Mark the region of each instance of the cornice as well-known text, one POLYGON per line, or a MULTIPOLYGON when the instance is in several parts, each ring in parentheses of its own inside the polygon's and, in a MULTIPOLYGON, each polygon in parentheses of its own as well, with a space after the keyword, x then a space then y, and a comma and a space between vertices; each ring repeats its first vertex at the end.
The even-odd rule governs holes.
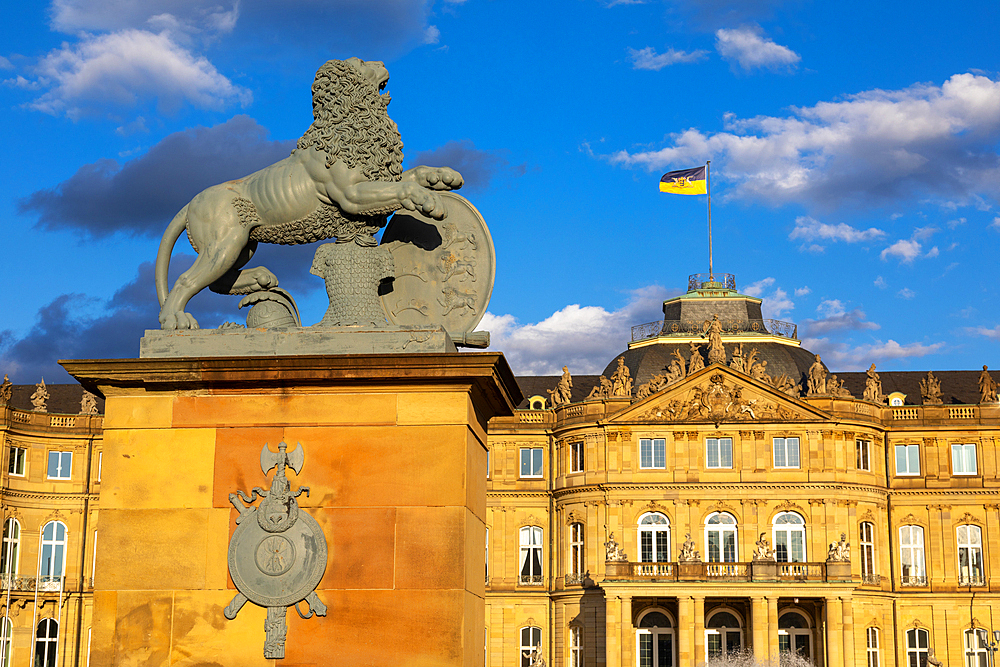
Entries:
POLYGON ((714 491, 734 491, 742 493, 774 491, 791 491, 809 492, 835 490, 842 492, 858 492, 885 498, 889 493, 887 489, 875 486, 838 483, 813 483, 799 484, 777 483, 739 483, 717 484, 689 483, 644 483, 630 484, 617 483, 611 484, 592 485, 554 490, 553 497, 557 498, 584 493, 601 493, 643 490, 714 491))
POLYGON ((76 500, 80 501, 87 500, 97 500, 99 497, 99 493, 79 493, 37 492, 21 491, 9 489, 3 489, 0 493, 0 498, 7 498, 40 499, 57 501, 61 500, 66 501, 76 500))

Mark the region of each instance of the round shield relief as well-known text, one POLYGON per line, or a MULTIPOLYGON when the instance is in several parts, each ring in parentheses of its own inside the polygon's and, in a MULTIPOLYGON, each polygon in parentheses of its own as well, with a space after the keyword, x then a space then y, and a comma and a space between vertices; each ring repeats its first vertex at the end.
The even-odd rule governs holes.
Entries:
POLYGON ((472 332, 485 314, 491 295, 495 276, 495 250, 486 223, 476 208, 464 198, 452 192, 440 192, 448 214, 444 220, 438 221, 407 210, 396 211, 383 233, 381 244, 389 248, 395 264, 395 278, 379 291, 382 305, 389 322, 398 325, 443 325, 448 332, 457 333, 472 332))
POLYGON ((252 602, 264 607, 279 607, 292 605, 300 601, 317 587, 326 569, 328 549, 325 537, 316 521, 306 513, 300 512, 296 521, 287 531, 280 533, 268 533, 261 528, 254 517, 246 517, 237 528, 230 542, 228 556, 230 574, 237 589, 252 602))

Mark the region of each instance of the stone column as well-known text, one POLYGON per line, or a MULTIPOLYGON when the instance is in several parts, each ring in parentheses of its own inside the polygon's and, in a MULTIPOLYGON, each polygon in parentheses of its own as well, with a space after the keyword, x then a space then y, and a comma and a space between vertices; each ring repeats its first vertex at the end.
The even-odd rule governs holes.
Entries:
POLYGON ((778 632, 778 595, 773 595, 766 598, 767 606, 767 639, 768 653, 772 661, 776 663, 779 659, 778 632))
POLYGON ((678 597, 678 667, 694 667, 697 663, 693 652, 694 644, 694 635, 692 622, 694 613, 692 600, 690 596, 683 595, 678 597))
POLYGON ((752 640, 754 656, 758 663, 765 663, 768 659, 768 634, 769 630, 768 613, 768 600, 762 596, 751 597, 752 607, 751 622, 753 630, 752 640))
POLYGON ((854 667, 856 660, 854 626, 853 603, 851 597, 846 597, 842 599, 843 613, 843 665, 846 667, 854 667))
POLYGON ((845 664, 843 658, 843 606, 839 597, 827 597, 825 601, 826 605, 826 618, 827 626, 826 631, 827 653, 829 661, 828 667, 840 667, 845 664))
POLYGON ((697 665, 705 661, 705 600, 704 596, 693 596, 694 612, 693 622, 694 642, 694 660, 692 664, 697 665))
POLYGON ((635 651, 635 633, 632 618, 632 597, 623 595, 621 605, 619 621, 620 660, 623 667, 630 667, 635 664, 634 649, 635 651))
POLYGON ((620 636, 623 631, 619 626, 619 620, 622 614, 622 597, 609 594, 606 601, 606 631, 605 643, 606 651, 606 667, 621 667, 623 663, 620 636))

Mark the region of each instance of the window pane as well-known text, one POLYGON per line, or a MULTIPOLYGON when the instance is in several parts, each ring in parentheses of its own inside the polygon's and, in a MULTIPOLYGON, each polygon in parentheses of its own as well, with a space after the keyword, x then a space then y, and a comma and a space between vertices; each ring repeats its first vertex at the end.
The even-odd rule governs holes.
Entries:
POLYGON ((665 468, 665 439, 657 439, 653 441, 654 457, 654 466, 658 468, 665 468))
POLYGON ((786 467, 785 446, 785 440, 780 438, 774 438, 774 467, 786 467))
POLYGON ((719 459, 718 440, 714 439, 707 439, 707 449, 706 464, 708 468, 720 467, 719 459))
POLYGON ((964 446, 965 458, 965 472, 968 474, 977 474, 976 455, 976 448, 974 444, 969 444, 964 446))
POLYGON ((896 474, 905 474, 907 471, 907 464, 906 447, 902 445, 895 445, 896 467, 896 474))
POLYGON ((735 531, 728 531, 723 535, 724 543, 724 562, 735 562, 736 560, 735 531))
POLYGON ((800 531, 791 533, 791 560, 794 562, 805 562, 804 537, 804 533, 800 531))
POLYGON ((662 531, 656 531, 657 543, 657 562, 669 562, 668 549, 668 532, 660 530, 662 531))
POLYGON ((952 469, 954 474, 960 474, 965 472, 964 468, 963 451, 962 445, 952 445, 952 469))
POLYGON ((533 455, 533 470, 532 474, 536 476, 542 476, 542 448, 532 449, 533 455))
POLYGON ((648 439, 640 439, 640 468, 648 468, 652 467, 652 441, 648 439))
POLYGON ((724 438, 719 441, 720 451, 720 467, 727 468, 732 468, 733 463, 732 442, 732 438, 724 438))
POLYGON ((919 474, 920 469, 919 464, 919 448, 915 445, 907 446, 908 460, 908 472, 911 474, 919 474))
POLYGON ((786 448, 787 452, 788 466, 796 468, 800 466, 799 451, 799 438, 788 438, 786 441, 786 448))

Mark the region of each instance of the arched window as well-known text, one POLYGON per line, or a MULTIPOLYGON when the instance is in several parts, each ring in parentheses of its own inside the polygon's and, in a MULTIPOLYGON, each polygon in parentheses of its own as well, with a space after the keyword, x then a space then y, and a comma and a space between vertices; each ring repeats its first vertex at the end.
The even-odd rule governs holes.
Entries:
POLYGON ((5 616, 0 619, 0 667, 9 667, 12 663, 11 655, 12 647, 12 623, 9 617, 5 616))
POLYGON ((964 632, 965 663, 966 667, 989 667, 990 661, 990 652, 987 644, 988 636, 986 629, 969 629, 964 632))
POLYGON ((983 556, 982 547, 982 536, 980 527, 973 525, 959 525, 957 529, 958 555, 959 561, 959 586, 984 586, 983 556))
POLYGON ((870 522, 861 522, 859 527, 861 556, 861 565, 862 583, 879 585, 880 580, 876 578, 875 572, 874 545, 874 525, 870 522))
POLYGON ((811 659, 812 632, 807 618, 797 611, 791 611, 780 615, 778 626, 778 635, 779 651, 789 653, 793 651, 807 660, 811 659))
POLYGON ((41 547, 39 569, 39 588, 49 590, 59 587, 64 570, 66 545, 66 525, 59 521, 51 521, 45 525, 42 531, 41 547))
POLYGON ((665 515, 657 512, 650 512, 641 516, 638 523, 638 550, 641 562, 670 562, 669 547, 670 530, 669 521, 665 515))
POLYGON ((805 539, 805 521, 799 514, 792 512, 781 512, 773 519, 773 542, 775 553, 775 557, 778 562, 806 562, 805 539))
POLYGON ((520 529, 520 554, 521 566, 519 579, 522 585, 543 585, 542 570, 542 528, 535 526, 525 526, 520 529))
POLYGON ((675 664, 674 645, 674 632, 673 625, 669 617, 661 611, 652 610, 647 612, 640 618, 637 631, 637 667, 671 667, 675 664))
POLYGON ((35 638, 34 667, 56 667, 57 663, 58 635, 58 623, 53 619, 44 619, 38 624, 35 638))
POLYGON ((535 653, 541 651, 541 631, 540 627, 528 626, 520 629, 520 663, 521 667, 531 667, 535 653))
POLYGON ((910 667, 925 667, 927 663, 927 658, 929 642, 929 634, 927 630, 920 628, 913 628, 906 631, 906 640, 907 662, 910 667))
POLYGON ((706 623, 705 632, 706 659, 710 660, 741 651, 743 638, 742 623, 736 614, 728 610, 720 610, 712 614, 706 623))
POLYGON ((708 562, 737 562, 737 530, 736 519, 728 513, 717 512, 710 515, 706 522, 706 542, 708 549, 708 562))
POLYGON ((0 551, 0 573, 7 578, 16 576, 18 569, 19 552, 20 524, 15 518, 8 518, 4 524, 2 542, 2 551, 0 551))
POLYGON ((925 586, 927 582, 924 560, 924 550, 923 527, 915 525, 905 525, 900 527, 901 577, 901 585, 906 586, 925 586))
POLYGON ((879 632, 877 628, 873 627, 869 627, 866 631, 867 657, 867 667, 880 667, 879 638, 879 632))
POLYGON ((570 626, 570 667, 583 667, 583 629, 579 626, 570 626))
POLYGON ((570 574, 579 577, 583 575, 585 571, 585 554, 584 531, 584 524, 576 522, 570 525, 570 553, 571 557, 570 568, 570 574))

